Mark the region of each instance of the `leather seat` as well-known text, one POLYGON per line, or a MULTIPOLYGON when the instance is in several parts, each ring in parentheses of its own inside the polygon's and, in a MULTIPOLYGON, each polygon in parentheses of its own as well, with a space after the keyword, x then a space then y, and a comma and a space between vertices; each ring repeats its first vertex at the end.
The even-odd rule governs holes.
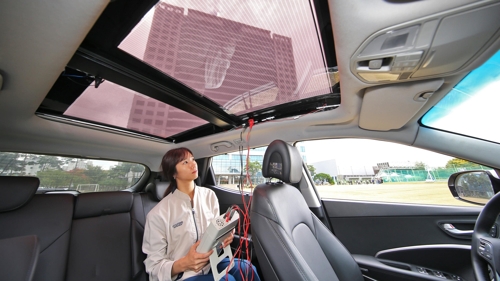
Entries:
POLYGON ((0 264, 0 275, 2 280, 17 281, 32 281, 37 264, 39 253, 39 242, 36 235, 25 236, 3 239, 0 240, 0 264))
POLYGON ((264 280, 320 280, 363 281, 361 271, 349 252, 331 232, 309 209, 302 195, 298 189, 290 184, 300 182, 302 175, 302 159, 297 149, 281 140, 275 140, 268 147, 264 156, 262 173, 265 178, 275 178, 281 181, 277 183, 265 183, 258 186, 254 190, 251 208, 251 216, 252 238, 257 256, 263 273, 264 280))
MULTIPOLYGON (((74 205, 74 196, 70 194, 35 194, 40 183, 38 178, 34 177, 0 176, 0 239, 7 239, 17 237, 36 235, 38 242, 39 254, 36 268, 33 274, 33 280, 38 281, 44 280, 59 281, 66 280, 65 275, 69 248, 70 234, 74 205)), ((0 273, 0 280, 12 280, 4 276, 0 273)), ((4 248, 0 247, 4 253, 11 253, 4 248)))
POLYGON ((102 280, 146 280, 146 276, 140 272, 133 272, 133 266, 134 254, 132 250, 131 232, 132 226, 131 212, 133 201, 133 194, 125 191, 82 193, 76 198, 72 227, 66 279, 67 281, 102 280))
POLYGON ((147 255, 142 252, 142 246, 144 233, 144 229, 147 215, 163 198, 164 193, 169 185, 169 182, 163 182, 157 181, 147 184, 145 191, 147 192, 133 194, 133 200, 134 200, 131 213, 132 223, 132 251, 133 255, 132 270, 135 276, 141 276, 133 280, 147 280, 148 278, 145 269, 144 261, 147 255))

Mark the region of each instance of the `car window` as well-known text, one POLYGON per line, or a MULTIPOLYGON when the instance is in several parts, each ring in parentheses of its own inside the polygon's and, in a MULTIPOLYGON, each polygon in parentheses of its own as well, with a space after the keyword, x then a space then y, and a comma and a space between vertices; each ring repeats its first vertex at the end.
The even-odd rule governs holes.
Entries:
POLYGON ((353 139, 332 139, 301 142, 297 144, 304 147, 307 166, 320 196, 324 198, 420 204, 467 206, 474 205, 454 199, 448 188, 447 182, 450 175, 456 172, 467 170, 490 170, 493 174, 497 174, 491 168, 460 159, 420 149, 394 143, 371 140, 353 139))
MULTIPOLYGON (((268 146, 264 147, 254 148, 253 149, 219 155, 212 158, 212 166, 215 176, 217 186, 238 190, 241 183, 243 184, 243 189, 246 193, 250 191, 250 183, 254 187, 266 181, 266 180, 262 175, 262 165, 264 154, 268 146), (249 155, 248 160, 249 160, 248 179, 247 178, 247 155, 249 155)), ((303 147, 299 147, 299 151, 300 151, 304 161, 306 160, 303 147)))
POLYGON ((490 126, 489 122, 472 122, 470 116, 481 116, 481 120, 495 120, 497 117, 497 106, 500 101, 498 93, 500 89, 500 51, 499 51, 482 65, 470 73, 461 81, 441 100, 425 114, 421 120, 422 124, 430 127, 495 142, 500 143, 500 135, 497 130, 492 130, 490 126))
POLYGON ((41 155, 22 153, 0 152, 0 176, 34 176, 40 178, 40 185, 39 190, 49 191, 62 190, 75 190, 81 192, 90 192, 117 191, 126 189, 132 186, 141 178, 146 168, 142 165, 133 163, 65 157, 54 156, 50 155, 41 155))
POLYGON ((216 156, 212 158, 212 168, 215 175, 216 185, 221 187, 238 190, 241 184, 245 192, 249 192, 251 184, 254 187, 261 183, 265 183, 265 179, 262 175, 262 166, 263 158, 267 145, 266 147, 262 147, 239 151, 216 156), (247 165, 247 155, 249 155, 248 160, 248 180, 247 177, 247 173, 246 169, 247 165))

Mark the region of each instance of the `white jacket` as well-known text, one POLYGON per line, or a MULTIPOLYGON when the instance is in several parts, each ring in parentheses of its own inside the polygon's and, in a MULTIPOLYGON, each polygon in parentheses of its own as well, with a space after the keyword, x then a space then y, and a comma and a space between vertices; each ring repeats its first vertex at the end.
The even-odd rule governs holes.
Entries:
POLYGON ((215 194, 212 190, 202 187, 195 186, 192 209, 190 197, 186 194, 176 190, 161 200, 148 214, 146 220, 142 250, 148 256, 144 262, 151 281, 159 281, 182 280, 197 275, 206 274, 210 268, 210 263, 201 271, 197 273, 190 271, 184 272, 178 280, 178 276, 171 277, 173 263, 187 254, 191 246, 199 240, 209 225, 209 220, 219 215, 219 205, 218 200, 215 194))

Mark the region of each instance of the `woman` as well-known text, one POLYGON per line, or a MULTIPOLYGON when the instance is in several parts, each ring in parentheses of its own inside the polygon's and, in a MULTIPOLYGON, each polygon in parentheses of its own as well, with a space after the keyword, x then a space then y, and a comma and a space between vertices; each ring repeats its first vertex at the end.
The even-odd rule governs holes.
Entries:
MULTIPOLYGON (((196 186, 194 181, 198 176, 197 164, 190 150, 186 148, 179 148, 168 151, 163 157, 161 166, 163 176, 171 182, 166 191, 163 199, 147 214, 142 251, 147 255, 145 262, 146 270, 149 274, 150 280, 183 280, 196 281, 205 280, 209 281, 214 280, 208 258, 214 250, 205 253, 198 253, 196 249, 200 242, 202 235, 209 225, 209 220, 219 215, 219 205, 217 197, 212 190, 202 187, 196 186)), ((260 281, 254 267, 247 262, 235 259, 235 266, 229 272, 227 280, 242 280, 242 276, 251 276, 246 280, 251 280, 260 281)), ((226 258, 218 264, 219 271, 228 266, 230 260, 226 258)), ((233 233, 224 240, 222 247, 229 245, 233 239, 233 233)), ((221 280, 226 280, 224 276, 221 280)))

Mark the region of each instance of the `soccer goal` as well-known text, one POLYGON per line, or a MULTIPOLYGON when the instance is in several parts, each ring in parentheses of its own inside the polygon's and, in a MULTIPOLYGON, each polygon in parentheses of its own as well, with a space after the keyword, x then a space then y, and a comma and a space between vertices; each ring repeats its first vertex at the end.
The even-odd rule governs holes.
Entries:
POLYGON ((94 192, 99 191, 99 184, 78 184, 76 190, 82 192, 82 193, 89 192, 94 192))

